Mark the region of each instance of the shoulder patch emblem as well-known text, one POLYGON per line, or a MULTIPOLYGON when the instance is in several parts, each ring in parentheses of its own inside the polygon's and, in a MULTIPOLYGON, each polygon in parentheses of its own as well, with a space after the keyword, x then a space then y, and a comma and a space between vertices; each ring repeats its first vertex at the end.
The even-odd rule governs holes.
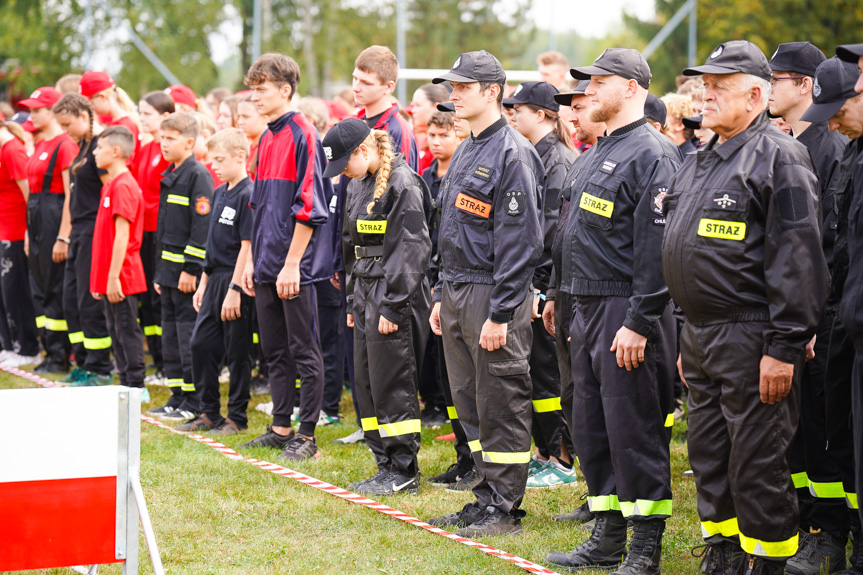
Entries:
POLYGON ((206 215, 210 213, 211 207, 209 198, 205 196, 200 196, 195 201, 195 211, 200 215, 206 215))
POLYGON ((713 200, 715 206, 724 209, 730 209, 735 207, 737 203, 737 194, 731 194, 723 192, 722 191, 721 196, 719 192, 715 194, 713 200))
POLYGON ((654 212, 658 214, 662 214, 663 204, 664 199, 667 193, 667 187, 660 187, 656 189, 656 192, 653 197, 653 204, 652 208, 654 212))
POLYGON ((517 216, 524 212, 526 204, 526 199, 524 191, 507 191, 504 200, 505 212, 511 216, 517 216))

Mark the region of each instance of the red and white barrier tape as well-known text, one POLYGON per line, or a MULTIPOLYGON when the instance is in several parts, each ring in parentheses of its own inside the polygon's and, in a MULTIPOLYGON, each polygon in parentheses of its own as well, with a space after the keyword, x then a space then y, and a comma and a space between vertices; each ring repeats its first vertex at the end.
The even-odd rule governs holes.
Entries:
MULTIPOLYGON (((280 476, 287 477, 326 493, 375 510, 383 514, 400 520, 435 534, 476 549, 490 555, 507 561, 528 572, 546 575, 559 575, 557 572, 496 548, 462 537, 436 527, 393 508, 355 493, 270 462, 246 458, 228 446, 201 435, 183 433, 155 419, 142 415, 142 421, 206 445, 227 458, 247 463, 280 476)), ((47 388, 60 387, 57 383, 17 368, 0 366, 2 370, 47 388)))

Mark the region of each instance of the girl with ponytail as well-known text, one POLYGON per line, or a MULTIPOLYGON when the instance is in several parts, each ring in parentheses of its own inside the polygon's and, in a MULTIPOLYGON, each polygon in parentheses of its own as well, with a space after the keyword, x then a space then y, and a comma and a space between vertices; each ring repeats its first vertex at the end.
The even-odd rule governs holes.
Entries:
MULTIPOLYGON (((533 144, 546 170, 546 191, 544 205, 544 247, 543 258, 536 267, 532 282, 534 293, 532 316, 535 320, 541 317, 552 271, 552 246, 559 218, 560 195, 568 169, 578 155, 573 145, 570 134, 560 117, 560 104, 555 98, 559 91, 547 82, 525 82, 518 87, 511 97, 503 99, 503 105, 514 110, 512 125, 533 144)), ((533 413, 532 433, 538 452, 534 458, 538 464, 531 466, 527 487, 547 487, 576 482, 576 476, 572 463, 573 448, 570 433, 562 409, 533 413)), ((548 359, 558 357, 555 339, 546 331, 542 321, 532 321, 533 339, 530 360, 530 374, 533 384, 532 400, 537 401, 561 397, 561 377, 568 377, 569 370, 548 359)), ((565 102, 571 100, 571 95, 562 95, 565 102)))
POLYGON ((420 443, 418 384, 430 310, 430 291, 427 276, 431 246, 425 206, 431 196, 425 183, 407 164, 403 155, 395 153, 389 136, 386 131, 372 130, 360 119, 347 119, 335 125, 322 141, 329 160, 324 177, 345 176, 349 178, 341 238, 346 272, 346 289, 348 304, 347 324, 354 329, 354 357, 356 392, 365 440, 374 453, 378 474, 350 486, 358 492, 378 496, 400 493, 417 493, 419 489, 417 454, 420 443))
POLYGON ((95 221, 101 198, 102 186, 108 176, 97 168, 93 153, 101 129, 96 122, 96 115, 90 101, 80 94, 65 94, 54 106, 53 111, 58 124, 78 145, 78 152, 70 167, 70 213, 72 228, 63 279, 63 311, 67 324, 69 341, 73 349, 76 366, 62 381, 74 386, 104 384, 110 383, 113 366, 111 359, 111 342, 101 303, 90 296, 90 274, 95 221))
POLYGON ((90 101, 98 117, 108 119, 110 125, 118 125, 126 127, 133 135, 135 143, 135 150, 126 163, 131 169, 134 165, 135 157, 140 148, 141 122, 135 109, 134 103, 124 90, 115 84, 108 72, 94 71, 88 71, 82 75, 79 85, 79 93, 90 101))

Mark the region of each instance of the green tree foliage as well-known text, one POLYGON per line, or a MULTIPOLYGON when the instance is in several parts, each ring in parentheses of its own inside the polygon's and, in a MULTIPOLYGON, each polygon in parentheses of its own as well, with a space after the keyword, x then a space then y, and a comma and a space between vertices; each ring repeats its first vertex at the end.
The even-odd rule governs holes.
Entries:
MULTIPOLYGON (((863 27, 863 5, 857 0, 765 0, 758 2, 747 0, 703 0, 698 2, 698 64, 702 63, 717 45, 727 40, 746 39, 758 45, 769 58, 780 43, 794 41, 809 41, 823 50, 828 57, 834 55, 836 45, 860 41, 860 31, 863 27)), ((675 89, 674 79, 687 65, 688 26, 685 20, 649 60, 653 76, 651 91, 660 94, 675 89)), ((657 22, 645 22, 625 15, 625 24, 633 30, 642 43, 633 47, 643 48, 686 0, 656 0, 657 22)))

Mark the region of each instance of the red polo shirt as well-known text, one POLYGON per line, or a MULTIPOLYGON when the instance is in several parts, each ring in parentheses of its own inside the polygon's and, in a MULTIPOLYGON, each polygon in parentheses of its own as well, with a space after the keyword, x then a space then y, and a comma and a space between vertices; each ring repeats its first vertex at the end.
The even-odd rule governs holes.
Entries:
POLYGON ((161 174, 172 164, 163 158, 159 142, 152 141, 141 148, 137 155, 134 174, 143 195, 145 208, 144 217, 144 232, 155 232, 157 227, 160 194, 161 174))
POLYGON ((78 146, 65 133, 48 140, 43 140, 36 144, 34 152, 27 165, 27 177, 29 182, 31 195, 41 193, 46 172, 54 151, 59 147, 58 153, 49 190, 50 193, 59 194, 64 194, 62 171, 70 168, 78 152, 78 146))
POLYGON ((24 145, 18 138, 13 138, 0 148, 0 215, 0 241, 20 241, 24 240, 27 228, 26 219, 26 202, 15 180, 26 180, 28 159, 24 145))

